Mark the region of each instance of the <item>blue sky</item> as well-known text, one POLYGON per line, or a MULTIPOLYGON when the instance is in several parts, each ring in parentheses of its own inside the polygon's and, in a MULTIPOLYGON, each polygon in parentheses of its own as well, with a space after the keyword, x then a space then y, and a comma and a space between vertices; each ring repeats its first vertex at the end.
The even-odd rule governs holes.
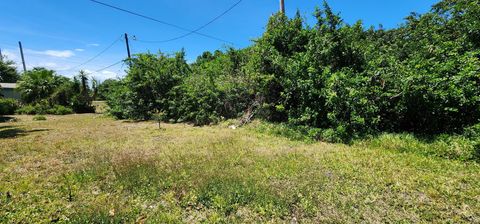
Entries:
MULTIPOLYGON (((91 62, 83 66, 76 66, 96 55, 126 32, 140 40, 161 40, 174 38, 187 32, 108 8, 86 0, 1 0, 0 5, 0 47, 5 55, 21 67, 17 41, 22 40, 28 69, 39 65, 56 70, 60 74, 72 77, 80 69, 86 69, 91 75, 101 79, 120 77, 124 75, 124 65, 120 64, 99 72, 95 72, 126 57, 125 42, 117 41, 109 50, 91 62)), ((193 30, 209 21, 239 0, 101 0, 100 1, 147 15, 160 20, 193 30)), ((270 15, 278 10, 278 0, 243 0, 238 6, 221 18, 199 32, 233 42, 236 49, 250 45, 252 39, 261 36, 270 15)), ((361 19, 366 26, 382 24, 386 28, 393 28, 402 23, 404 18, 411 12, 426 13, 437 0, 361 0, 330 0, 329 2, 334 11, 339 12, 344 20, 351 24, 361 19)), ((185 48, 188 60, 192 61, 204 51, 224 48, 227 44, 194 34, 172 42, 151 44, 130 40, 132 53, 163 51, 169 53, 185 48)), ((298 8, 309 23, 314 23, 313 13, 315 6, 323 4, 321 0, 285 0, 288 15, 292 16, 298 8)))

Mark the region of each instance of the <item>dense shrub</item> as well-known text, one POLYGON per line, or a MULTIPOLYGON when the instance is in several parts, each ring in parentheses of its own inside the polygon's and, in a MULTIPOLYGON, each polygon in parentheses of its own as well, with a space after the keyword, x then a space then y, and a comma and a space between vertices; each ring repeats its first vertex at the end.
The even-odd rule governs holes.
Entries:
POLYGON ((217 122, 223 119, 236 118, 240 116, 247 108, 253 96, 248 78, 241 69, 242 66, 245 62, 246 52, 233 49, 228 49, 225 53, 218 51, 213 54, 207 52, 198 58, 196 63, 191 66, 191 72, 178 87, 173 89, 169 103, 169 107, 166 111, 166 117, 177 121, 192 122, 197 125, 204 125, 217 122))
POLYGON ((0 98, 0 115, 10 115, 14 114, 19 105, 18 101, 14 100, 15 99, 0 98))
POLYGON ((120 84, 121 84, 121 80, 111 79, 107 79, 98 85, 97 90, 96 99, 93 100, 103 101, 107 100, 110 95, 112 95, 112 91, 120 84))
POLYGON ((72 114, 73 112, 74 111, 70 108, 60 105, 54 105, 53 107, 47 110, 47 114, 58 115, 63 115, 72 114))
MULTIPOLYGON (((271 20, 264 35, 257 43, 258 52, 263 56, 255 63, 262 76, 274 75, 266 85, 264 94, 272 114, 278 114, 268 119, 292 122, 299 125, 304 125, 343 132, 352 137, 380 131, 408 131, 431 134, 447 132, 460 132, 463 127, 478 122, 480 102, 479 74, 480 68, 479 51, 460 36, 452 35, 455 31, 444 25, 447 15, 461 6, 465 11, 478 10, 479 6, 460 4, 436 6, 432 12, 422 16, 409 17, 406 24, 397 29, 387 31, 370 29, 366 31, 359 22, 352 26, 346 24, 325 5, 324 10, 316 10, 317 25, 312 29, 299 26, 299 17, 288 20, 283 14, 275 15, 271 20), (302 31, 309 32, 309 42, 302 42, 302 31), (283 43, 295 43, 296 50, 283 43), (291 35, 299 38, 292 40, 291 35), (444 10, 440 14, 439 7, 444 10)), ((461 13, 457 19, 464 20, 461 13)))
POLYGON ((21 114, 32 115, 43 114, 47 114, 47 111, 51 108, 47 101, 44 100, 37 103, 32 104, 28 104, 23 106, 18 109, 17 109, 16 113, 21 114))
POLYGON ((466 128, 465 128, 463 133, 462 136, 468 139, 472 142, 474 148, 474 152, 473 157, 478 161, 480 161, 480 123, 477 124, 466 128))
POLYGON ((77 113, 93 113, 95 112, 95 108, 92 104, 92 103, 91 99, 87 96, 81 95, 75 95, 71 100, 71 106, 74 112, 75 111, 77 113))
POLYGON ((152 114, 162 112, 165 120, 176 122, 191 122, 197 125, 204 125, 217 122, 223 119, 239 117, 250 104, 254 94, 250 86, 251 82, 242 70, 242 66, 245 64, 247 56, 246 52, 233 49, 228 49, 225 53, 217 51, 213 54, 206 52, 191 66, 186 63, 183 52, 178 52, 174 57, 162 54, 158 56, 147 54, 141 54, 131 61, 132 65, 128 74, 121 84, 112 85, 107 101, 110 107, 109 113, 119 118, 137 119, 141 120, 151 118, 152 114))
POLYGON ((185 56, 184 52, 179 52, 173 58, 163 54, 156 56, 152 54, 141 54, 137 57, 131 60, 131 64, 129 72, 127 76, 123 81, 122 85, 111 91, 113 96, 109 97, 108 102, 111 109, 110 113, 119 118, 126 118, 140 120, 150 119, 153 113, 163 111, 169 108, 168 104, 174 87, 177 87, 190 71, 189 67, 185 60, 185 56))
POLYGON ((464 136, 470 139, 476 139, 480 140, 480 123, 478 123, 478 124, 468 127, 464 129, 463 136, 464 136))
POLYGON ((16 110, 17 114, 36 115, 50 114, 55 115, 61 115, 72 114, 73 112, 74 111, 70 108, 60 105, 51 105, 46 101, 40 101, 39 103, 26 105, 16 110))
POLYGON ((20 114, 28 115, 43 114, 44 112, 38 108, 33 105, 25 105, 18 109, 17 109, 15 113, 20 114))
POLYGON ((307 26, 298 12, 293 19, 281 13, 272 16, 267 25, 265 33, 246 49, 206 52, 191 64, 186 64, 183 51, 171 56, 163 54, 158 55, 142 54, 133 59, 127 75, 109 96, 110 113, 119 118, 138 119, 149 119, 152 114, 162 112, 166 120, 177 122, 192 122, 198 125, 210 124, 226 119, 250 115, 270 121, 282 123, 289 127, 306 127, 303 132, 320 140, 339 142, 386 132, 408 132, 417 135, 436 135, 444 133, 461 135, 464 128, 480 122, 480 47, 478 43, 480 5, 478 0, 444 0, 434 6, 431 11, 423 15, 412 13, 400 27, 388 30, 381 28, 365 28, 361 21, 351 25, 345 23, 326 3, 315 11, 316 25, 307 26))

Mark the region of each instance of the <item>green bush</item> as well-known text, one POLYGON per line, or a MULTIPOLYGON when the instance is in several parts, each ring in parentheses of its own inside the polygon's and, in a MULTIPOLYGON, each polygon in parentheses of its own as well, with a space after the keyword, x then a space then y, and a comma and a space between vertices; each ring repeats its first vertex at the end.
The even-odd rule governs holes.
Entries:
POLYGON ((158 56, 151 54, 141 54, 132 59, 130 69, 127 75, 123 81, 123 86, 117 86, 110 90, 112 96, 108 97, 107 102, 110 108, 110 113, 118 118, 125 118, 137 120, 143 120, 150 119, 152 115, 156 111, 164 111, 170 108, 169 104, 173 92, 173 88, 178 86, 181 82, 183 78, 187 76, 189 72, 189 67, 186 61, 184 52, 179 52, 173 57, 162 54, 158 56))
POLYGON ((480 123, 478 123, 478 124, 468 127, 464 129, 463 136, 464 136, 470 139, 476 139, 480 140, 480 123))
POLYGON ((92 103, 90 98, 87 96, 79 95, 72 97, 72 109, 77 113, 94 113, 95 111, 95 107, 90 103, 92 103))
POLYGON ((47 114, 47 112, 50 108, 50 106, 47 101, 41 101, 38 103, 26 105, 23 106, 16 111, 17 114, 35 115, 40 114, 38 115, 47 114))
POLYGON ((26 105, 16 110, 17 114, 36 115, 50 114, 55 115, 61 115, 72 114, 73 110, 70 108, 63 106, 59 105, 55 105, 51 106, 46 102, 42 102, 31 105, 26 105))
POLYGON ((33 117, 33 120, 36 121, 44 121, 48 119, 44 116, 42 115, 41 115, 37 115, 33 117))
POLYGON ((58 105, 54 105, 53 107, 47 110, 47 114, 58 115, 63 115, 72 114, 73 112, 73 110, 64 106, 58 105))
MULTIPOLYGON (((197 125, 207 125, 227 119, 240 118, 246 111, 258 118, 282 124, 309 138, 332 142, 348 142, 352 140, 386 132, 400 133, 405 132, 420 135, 461 134, 463 129, 480 122, 480 39, 480 28, 477 24, 480 4, 474 4, 469 0, 442 0, 424 15, 410 14, 404 24, 394 29, 365 28, 361 21, 354 24, 346 24, 326 3, 315 11, 316 24, 307 25, 299 12, 291 19, 281 12, 271 17, 262 36, 255 40, 252 46, 241 50, 229 49, 225 51, 206 52, 191 64, 186 63, 184 51, 171 55, 140 54, 132 60, 126 77, 120 81, 121 85, 109 90, 110 113, 119 118, 142 120, 151 118, 152 114, 159 111, 165 114, 164 120, 176 122, 191 122, 197 125)), ((440 157, 464 157, 447 146, 442 146, 439 139, 440 157)), ((461 138, 450 139, 466 147, 461 138)))
POLYGON ((36 109, 33 105, 25 105, 21 107, 22 108, 17 109, 15 113, 20 114, 29 115, 33 115, 37 114, 36 109))
POLYGON ((472 142, 474 149, 473 158, 474 156, 475 160, 480 161, 480 123, 477 124, 466 128, 465 128, 463 133, 462 136, 468 139, 472 142))
POLYGON ((19 106, 19 102, 13 99, 0 98, 0 115, 13 115, 19 106))

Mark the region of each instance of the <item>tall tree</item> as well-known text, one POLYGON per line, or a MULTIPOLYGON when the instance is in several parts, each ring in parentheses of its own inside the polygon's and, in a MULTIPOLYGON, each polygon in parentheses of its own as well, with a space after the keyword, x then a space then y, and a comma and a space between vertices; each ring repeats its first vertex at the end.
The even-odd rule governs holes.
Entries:
POLYGON ((81 70, 78 75, 81 83, 81 88, 80 90, 81 94, 86 95, 88 94, 88 74, 83 70, 81 70))
POLYGON ((94 77, 93 76, 91 80, 92 90, 92 100, 96 100, 97 98, 98 93, 98 89, 100 82, 94 77))

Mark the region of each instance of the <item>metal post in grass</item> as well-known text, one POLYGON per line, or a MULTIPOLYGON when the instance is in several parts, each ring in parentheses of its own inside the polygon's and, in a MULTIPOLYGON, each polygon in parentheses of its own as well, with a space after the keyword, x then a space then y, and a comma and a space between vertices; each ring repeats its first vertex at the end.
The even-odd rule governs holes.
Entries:
POLYGON ((152 118, 156 121, 158 122, 158 126, 159 130, 163 129, 161 127, 161 123, 164 118, 164 113, 162 112, 157 112, 153 114, 152 118))

